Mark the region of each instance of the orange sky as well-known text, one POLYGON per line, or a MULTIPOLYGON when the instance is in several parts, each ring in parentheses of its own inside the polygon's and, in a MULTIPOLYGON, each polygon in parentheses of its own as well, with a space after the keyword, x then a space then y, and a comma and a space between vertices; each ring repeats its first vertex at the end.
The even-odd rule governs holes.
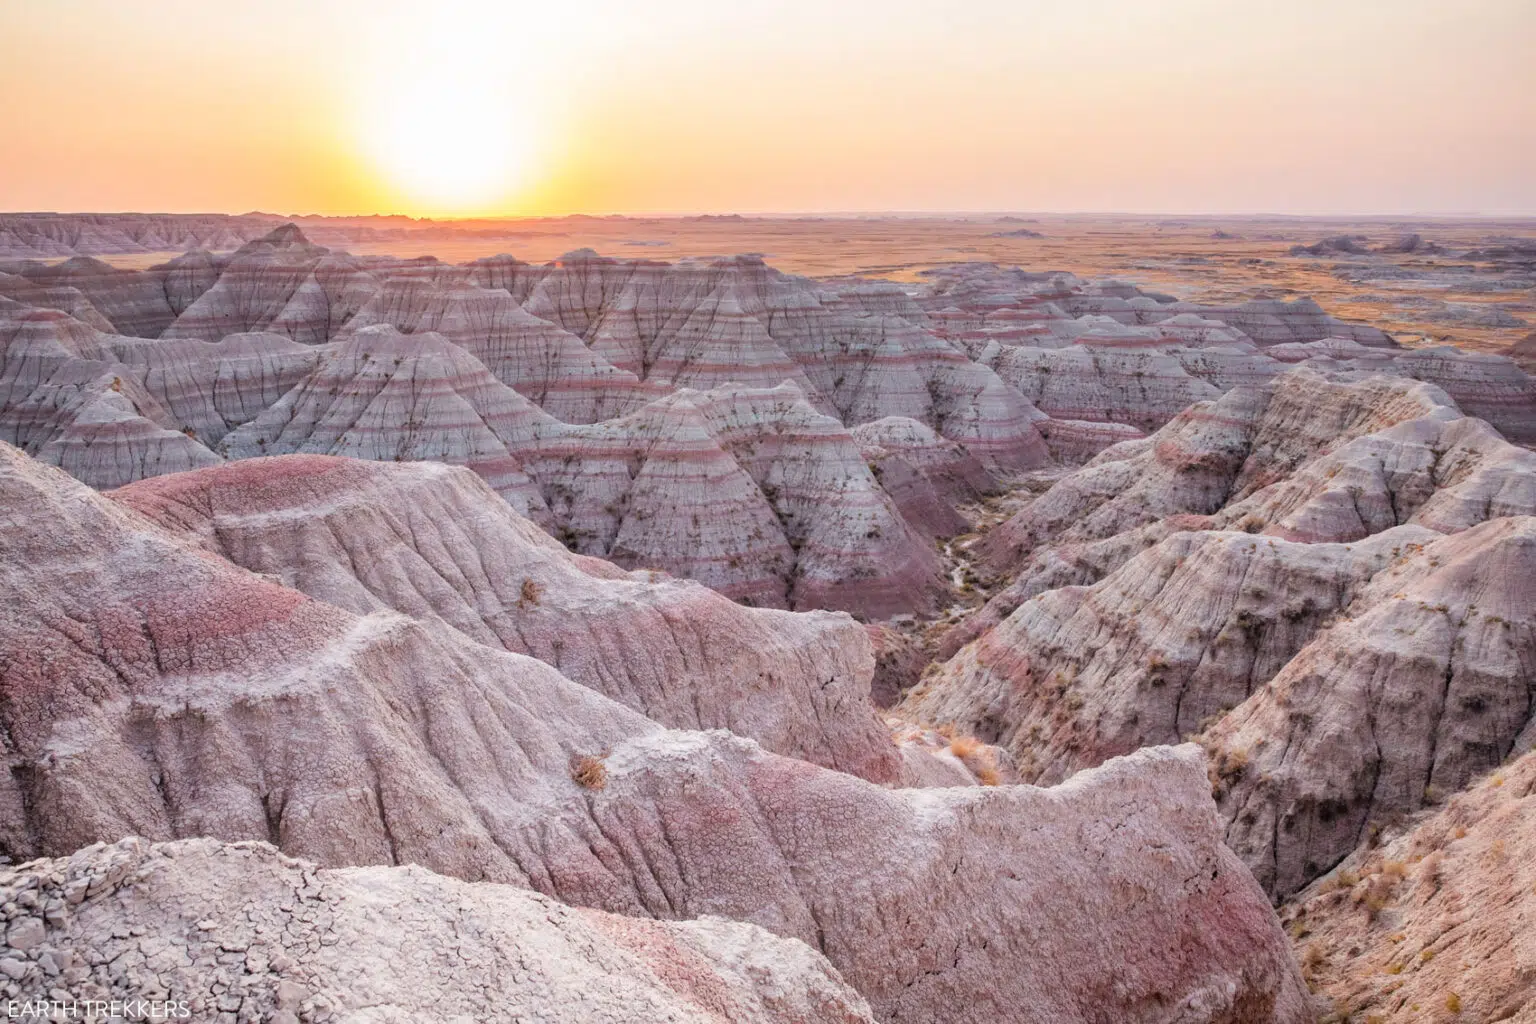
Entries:
POLYGON ((0 209, 455 214, 957 210, 1358 213, 1429 212, 1536 213, 1536 1, 1522 0, 974 0, 965 4, 848 0, 577 2, 294 0, 128 3, 117 0, 0 0, 0 209))

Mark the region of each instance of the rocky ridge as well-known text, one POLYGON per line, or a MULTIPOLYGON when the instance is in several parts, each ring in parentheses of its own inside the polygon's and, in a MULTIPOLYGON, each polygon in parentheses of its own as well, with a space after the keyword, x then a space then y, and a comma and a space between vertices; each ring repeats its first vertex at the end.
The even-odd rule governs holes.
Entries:
POLYGON ((8 583, 38 598, 4 610, 6 723, 19 767, 0 794, 0 836, 9 855, 57 854, 136 833, 156 841, 203 834, 228 842, 261 839, 325 866, 418 863, 439 873, 530 887, 568 903, 645 918, 719 916, 748 921, 821 950, 882 1020, 934 1020, 962 1002, 1000 1014, 1027 1003, 1045 1020, 1164 1019, 1171 1004, 1188 1020, 1306 1019, 1305 1001, 1270 908, 1245 870, 1221 842, 1198 749, 1147 750, 1049 790, 1019 787, 894 790, 776 754, 726 732, 671 732, 540 662, 472 641, 454 628, 385 611, 360 616, 249 572, 7 448, 1 559, 8 583), (88 571, 71 571, 85 538, 102 556, 88 571), (898 880, 880 866, 896 860, 905 867, 898 880))
POLYGON ((1334 384, 1303 368, 1262 389, 1241 388, 1185 411, 1151 438, 1113 448, 1057 484, 988 536, 985 549, 1014 581, 943 641, 952 655, 913 691, 896 713, 1003 744, 1024 778, 1048 781, 1142 746, 1196 735, 1207 747, 1230 842, 1271 892, 1284 897, 1328 869, 1378 826, 1435 801, 1528 744, 1535 640, 1523 630, 1530 594, 1523 562, 1536 512, 1536 462, 1430 385, 1384 377, 1334 384), (1368 742, 1377 729, 1391 731, 1392 745, 1368 742))

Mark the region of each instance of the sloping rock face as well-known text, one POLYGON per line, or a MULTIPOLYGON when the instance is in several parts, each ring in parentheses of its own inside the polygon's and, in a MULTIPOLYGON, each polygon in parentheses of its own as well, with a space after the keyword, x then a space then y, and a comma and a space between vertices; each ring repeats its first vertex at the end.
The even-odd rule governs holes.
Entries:
POLYGON ((1284 910, 1292 934, 1303 949, 1311 984, 1331 998, 1334 1010, 1366 1018, 1417 1013, 1472 1020, 1525 1022, 1536 1012, 1536 948, 1530 923, 1536 916, 1536 876, 1526 852, 1536 843, 1536 755, 1527 754, 1478 783, 1394 838, 1354 854, 1328 876, 1298 895, 1284 910))
POLYGON ((213 344, 190 339, 130 341, 109 338, 107 350, 194 438, 207 445, 216 445, 229 431, 255 419, 315 369, 319 353, 277 334, 232 334, 213 344))
POLYGON ((941 437, 920 422, 904 417, 886 417, 856 426, 852 432, 860 450, 880 484, 908 523, 934 537, 945 537, 969 531, 971 524, 954 506, 975 501, 999 488, 999 480, 959 444, 941 437))
POLYGON ((1016 540, 1016 580, 940 645, 945 662, 910 695, 897 713, 1004 745, 1025 779, 1052 780, 1140 746, 1197 734, 1210 752, 1228 840, 1272 893, 1284 897, 1327 870, 1377 826, 1458 788, 1517 748, 1529 721, 1536 640, 1524 629, 1531 590, 1524 562, 1536 510, 1536 461, 1478 420, 1463 417, 1438 388, 1388 377, 1335 385, 1304 369, 1261 391, 1240 388, 1208 407, 1195 406, 1153 437, 1109 450, 1038 498, 988 540, 1016 540))
POLYGON ((101 316, 105 317, 113 332, 142 337, 156 337, 174 322, 178 311, 171 306, 162 273, 121 270, 88 256, 77 256, 57 265, 27 267, 24 274, 34 283, 49 288, 70 288, 79 292, 101 316))
POLYGON ((1086 343, 1081 339, 1070 348, 1048 349, 997 346, 994 353, 983 353, 980 359, 1055 420, 1105 420, 1147 430, 1157 429, 1192 403, 1219 397, 1222 390, 1188 373, 1176 358, 1162 351, 1086 343))
POLYGON ((954 725, 966 733, 1007 747, 1025 780, 1048 783, 1143 746, 1178 742, 1243 702, 1288 663, 1327 623, 1347 609, 1357 592, 1406 549, 1440 537, 1435 531, 1411 526, 1389 530, 1357 545, 1291 543, 1239 533, 1215 531, 1176 533, 1135 557, 1096 586, 1055 588, 1033 599, 962 651, 908 697, 900 711, 917 720, 954 725))
POLYGON ((151 340, 106 333, 54 309, 0 307, 0 437, 96 486, 113 487, 144 477, 214 464, 221 459, 208 448, 233 427, 253 419, 314 368, 316 352, 277 335, 231 335, 216 345, 190 340, 151 340))
POLYGON ((1408 522, 1446 533, 1465 528, 1492 517, 1536 512, 1533 453, 1510 445, 1486 424, 1463 416, 1439 389, 1401 379, 1373 378, 1359 383, 1333 382, 1302 368, 1261 389, 1236 388, 1214 404, 1192 406, 1151 438, 1116 444, 1067 477, 989 534, 980 549, 1011 582, 940 642, 938 653, 945 659, 1007 617, 1025 601, 1053 588, 1094 583, 1158 541, 1182 530, 1233 529, 1308 542, 1351 542, 1408 522))
POLYGON ((436 334, 408 337, 384 325, 363 330, 324 351, 314 371, 267 409, 224 439, 222 449, 233 459, 292 453, 332 454, 379 461, 433 460, 468 466, 485 479, 520 513, 547 517, 547 509, 537 488, 524 472, 517 452, 533 444, 539 426, 554 420, 492 376, 478 360, 436 334))
POLYGON ((497 498, 481 480, 467 471, 429 463, 387 464, 313 456, 238 462, 209 471, 156 478, 111 493, 112 499, 242 567, 360 615, 389 610, 451 626, 471 639, 543 660, 570 678, 675 729, 723 728, 754 739, 770 750, 884 782, 895 780, 898 768, 888 734, 867 703, 873 658, 863 629, 844 615, 748 610, 695 583, 623 572, 610 564, 572 554, 497 498))
POLYGON ((1536 678, 1536 593, 1536 518, 1501 518, 1404 554, 1401 562, 1378 576, 1354 603, 1352 614, 1318 637, 1257 695, 1209 730, 1209 743, 1223 751, 1242 751, 1248 767, 1225 788, 1221 804, 1230 821, 1229 841, 1268 887, 1282 895, 1292 892, 1353 850, 1375 825, 1393 820, 1463 787, 1534 741, 1531 681, 1536 678))
POLYGON ((219 462, 216 455, 177 428, 179 424, 140 383, 130 369, 116 362, 109 337, 57 310, 0 308, 0 441, 16 445, 45 462, 57 465, 93 486, 113 487, 145 476, 200 467, 219 462))
MULTIPOLYGON (((1132 535, 1184 515, 1211 516, 1292 477, 1304 464, 1317 462, 1355 441, 1410 421, 1447 422, 1465 420, 1443 392, 1422 383, 1379 376, 1357 384, 1333 382, 1312 370, 1293 370, 1269 388, 1237 388, 1215 402, 1193 405, 1151 438, 1118 444, 1063 480, 987 537, 985 552, 998 567, 1018 566, 1027 557, 1021 580, 1088 546, 1114 550, 1113 565, 1158 539, 1154 532, 1132 535)), ((1088 574, 1067 582, 1090 582, 1098 576, 1088 574)))
POLYGON ((727 733, 671 733, 539 662, 468 641, 460 632, 386 612, 359 616, 248 573, 10 449, 5 449, 0 556, 7 588, 37 596, 0 619, 7 733, 14 767, 0 791, 0 840, 11 857, 59 853, 133 833, 161 841, 197 833, 228 841, 263 839, 326 866, 412 862, 462 878, 512 882, 576 904, 643 917, 731 916, 818 947, 883 1020, 945 1020, 959 1004, 1001 1017, 1026 1004, 1050 1021, 1187 1019, 1305 1021, 1300 984, 1267 901, 1222 842, 1198 749, 1146 750, 1048 791, 1024 787, 892 790, 776 754, 727 733), (80 550, 98 557, 82 571, 80 550))
POLYGON ((290 223, 242 246, 227 259, 213 284, 200 294, 164 330, 161 337, 215 340, 233 333, 268 331, 287 335, 304 344, 323 343, 354 314, 377 284, 348 256, 332 257, 325 248, 313 245, 290 223))
POLYGON ((18 274, 0 271, 0 299, 7 300, 21 305, 39 309, 53 309, 65 313, 102 331, 112 331, 112 325, 91 304, 89 300, 79 289, 65 285, 53 286, 39 285, 18 274))
POLYGON ((78 1001, 156 1000, 162 1015, 206 1020, 245 1017, 289 1024, 302 1020, 371 1019, 529 1019, 613 1023, 662 1018, 692 1024, 872 1021, 867 1005, 823 958, 801 943, 774 937, 759 927, 713 919, 665 924, 576 909, 513 887, 459 882, 416 867, 318 870, 258 842, 226 844, 204 839, 154 845, 133 838, 0 873, 0 893, 34 910, 11 919, 11 935, 36 933, 38 943, 10 953, 6 997, 25 1000, 53 986, 78 1001))

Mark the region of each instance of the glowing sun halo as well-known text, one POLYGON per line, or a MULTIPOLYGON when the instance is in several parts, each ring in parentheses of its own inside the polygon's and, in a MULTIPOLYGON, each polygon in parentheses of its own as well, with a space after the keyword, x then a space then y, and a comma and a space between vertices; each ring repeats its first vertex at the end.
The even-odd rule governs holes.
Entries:
POLYGON ((433 213, 478 213, 519 190, 533 172, 540 140, 536 119, 506 68, 505 59, 471 43, 448 47, 418 47, 407 62, 398 63, 375 76, 363 99, 360 142, 369 158, 386 180, 411 201, 433 213))

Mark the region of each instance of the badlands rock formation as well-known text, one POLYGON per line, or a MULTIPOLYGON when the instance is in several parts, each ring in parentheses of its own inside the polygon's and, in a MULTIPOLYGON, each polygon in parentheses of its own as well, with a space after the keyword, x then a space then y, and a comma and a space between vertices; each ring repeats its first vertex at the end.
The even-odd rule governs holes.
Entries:
POLYGON ((1259 692, 1208 731, 1209 745, 1245 758, 1247 767, 1221 788, 1229 842, 1248 862, 1261 882, 1281 894, 1295 890, 1356 847, 1371 830, 1461 789, 1512 754, 1536 745, 1531 690, 1536 649, 1536 589, 1530 585, 1536 566, 1536 518, 1500 518, 1416 549, 1373 581, 1351 606, 1350 615, 1319 636, 1259 692), (1340 745, 1340 735, 1355 736, 1356 743, 1340 745))
POLYGON ((1508 443, 1484 423, 1462 415, 1439 388, 1387 377, 1339 385, 1301 369, 1262 389, 1238 388, 1215 403, 1195 405, 1151 438, 1113 448, 1055 486, 989 535, 987 552, 1016 579, 945 642, 952 657, 910 695, 899 713, 1005 745, 1025 779, 1054 780, 1114 755, 1197 733, 1210 751, 1229 841, 1271 892, 1284 897, 1328 869, 1378 826, 1453 791, 1530 742, 1530 682, 1536 651, 1527 554, 1536 547, 1536 455, 1508 443))
POLYGON ((770 607, 842 607, 878 615, 930 605, 940 589, 939 565, 930 544, 914 532, 874 477, 848 432, 835 419, 815 413, 792 383, 773 389, 722 388, 709 393, 679 390, 624 418, 588 426, 562 424, 497 380, 474 357, 436 334, 407 336, 377 325, 326 348, 317 369, 267 410, 224 440, 223 449, 233 458, 292 453, 320 453, 390 461, 432 460, 467 465, 515 508, 542 522, 578 552, 697 578, 735 598, 770 607))
POLYGON ((514 887, 455 881, 416 867, 317 870, 260 842, 226 844, 206 839, 159 844, 131 839, 0 872, 0 894, 10 906, 4 994, 18 1008, 26 1003, 129 1004, 162 1017, 267 1021, 535 1019, 576 1024, 662 1019, 697 1024, 733 1022, 854 1024, 873 1021, 867 1005, 820 956, 801 943, 772 936, 761 928, 712 918, 664 923, 577 909, 514 887))
POLYGON ((1527 1021, 1536 1007, 1536 959, 1531 922, 1536 916, 1536 876, 1526 852, 1536 840, 1536 755, 1528 754, 1451 799, 1442 809, 1414 820, 1410 828, 1355 853, 1329 875, 1298 895, 1285 912, 1312 984, 1330 997, 1335 1012, 1360 1017, 1527 1021))
MULTIPOLYGON (((1084 421, 1132 431, 1153 431, 1191 402, 1211 398, 1241 384, 1261 384, 1302 363, 1335 377, 1385 373, 1411 377, 1440 385, 1470 415, 1485 418, 1513 440, 1536 440, 1536 382, 1508 359, 1445 347, 1404 352, 1382 332, 1331 318, 1313 302, 1255 302, 1232 306, 1202 306, 1148 293, 1122 282, 1081 283, 1069 274, 1029 274, 984 264, 930 271, 928 287, 918 296, 938 334, 960 345, 973 359, 990 367, 1050 416, 1039 428, 1046 435, 1081 432, 1084 421)), ((1061 455, 1078 461, 1125 437, 1103 434, 1097 446, 1063 447, 1061 455)))
POLYGON ((0 216, 0 258, 39 258, 120 253, 171 252, 195 249, 229 250, 273 229, 273 218, 212 215, 6 213, 0 216))
POLYGON ((347 254, 267 218, 1 218, 0 357, 0 580, 17 599, 0 605, 0 703, 11 770, 0 782, 0 854, 33 863, 7 873, 5 994, 197 996, 208 1013, 311 1020, 434 1015, 421 993, 450 988, 461 1016, 513 1011, 556 1019, 803 1020, 1308 1021, 1315 1010, 1269 901, 1281 900, 1309 980, 1341 1014, 1468 1008, 1486 1017, 1528 1003, 1527 975, 1492 952, 1520 934, 1519 873, 1490 867, 1519 843, 1533 730, 1536 383, 1510 357, 1410 348, 1303 300, 1204 305, 1110 281, 973 264, 945 265, 914 284, 786 276, 756 257, 619 261, 582 249, 540 266, 502 255, 461 265, 347 254), (191 250, 159 267, 124 271, 93 257, 162 246, 191 250), (266 951, 276 927, 288 928, 283 960, 266 951), (1399 986, 1357 969, 1380 959, 1399 986))
MULTIPOLYGON (((0 625, 12 770, 0 792, 0 844, 12 858, 58 854, 136 834, 157 842, 201 834, 227 842, 260 839, 325 866, 416 863, 443 874, 528 887, 571 904, 661 920, 714 915, 750 922, 818 948, 883 1021, 946 1020, 958 1005, 998 1018, 1025 1006, 1040 1020, 1308 1020, 1305 997, 1274 917, 1255 882, 1222 842, 1198 748, 1154 749, 1108 763, 1052 790, 1017 787, 894 790, 765 750, 726 732, 671 732, 541 662, 476 642, 440 621, 381 610, 359 615, 238 567, 211 551, 193 499, 185 520, 171 517, 175 477, 152 493, 179 537, 130 509, 9 448, 2 449, 0 559, 7 591, 33 597, 6 605, 0 625)), ((727 929, 704 959, 730 965, 748 933, 727 929)), ((307 949, 295 966, 320 985, 339 962, 307 949)), ((249 850, 251 886, 278 886, 269 854, 249 850)), ((9 934, 13 950, 50 941, 45 920, 9 934)), ((224 870, 204 846, 187 849, 191 872, 224 870)), ((378 908, 415 903, 410 887, 437 885, 418 875, 378 908)), ((180 860, 161 849, 122 848, 125 860, 180 860)), ((34 877, 68 881, 69 869, 44 864, 34 877)), ((239 468, 284 472, 287 458, 239 468)), ((247 882, 226 885, 245 909, 247 882)), ((356 982, 396 993, 395 981, 356 982)), ((345 905, 346 875, 331 882, 345 905)))
MULTIPOLYGON (((1193 403, 1273 382, 1298 363, 1341 383, 1381 373, 1438 383, 1459 407, 1518 441, 1536 437, 1536 384, 1508 359, 1443 350, 1402 352, 1380 333, 1335 319, 1308 303, 1199 307, 1123 284, 973 265, 946 268, 917 288, 849 279, 821 282, 779 274, 757 257, 665 262, 606 259, 584 249, 542 266, 500 256, 454 267, 433 260, 357 257, 316 245, 291 223, 268 230, 219 256, 200 249, 149 270, 117 270, 91 257, 10 264, 0 283, 4 438, 102 488, 235 458, 287 453, 339 454, 384 461, 437 460, 473 467, 509 502, 579 552, 698 579, 737 599, 771 607, 840 607, 870 616, 933 611, 947 600, 931 541, 969 528, 956 506, 999 488, 1008 476, 1061 461, 1073 465, 1157 430, 1193 403)), ((148 220, 115 240, 169 238, 148 220)), ((81 240, 103 225, 80 220, 81 240)))
POLYGON ((237 462, 211 470, 156 478, 110 493, 113 499, 239 566, 359 615, 391 610, 451 627, 472 640, 540 659, 568 677, 671 728, 724 729, 753 738, 769 749, 883 782, 897 778, 895 750, 866 700, 873 657, 863 629, 844 615, 744 609, 700 585, 647 572, 627 573, 604 561, 574 555, 503 503, 471 472, 430 463, 388 464, 310 456, 237 462))

